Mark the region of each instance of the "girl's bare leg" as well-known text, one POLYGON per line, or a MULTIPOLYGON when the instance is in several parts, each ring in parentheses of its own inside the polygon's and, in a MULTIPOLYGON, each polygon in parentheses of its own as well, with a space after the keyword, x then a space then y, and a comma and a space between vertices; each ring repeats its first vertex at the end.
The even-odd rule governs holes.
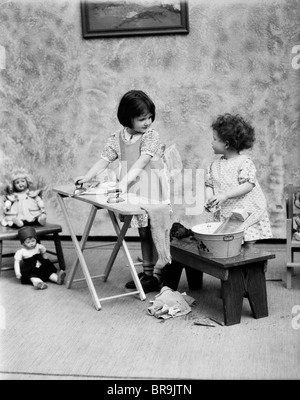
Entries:
MULTIPOLYGON (((157 258, 157 256, 152 238, 150 226, 143 228, 139 228, 139 232, 141 243, 141 247, 143 262, 143 273, 139 274, 139 279, 146 294, 151 291, 158 290, 159 286, 157 279, 153 275, 154 266, 157 258)), ((132 280, 126 283, 125 288, 132 289, 136 288, 135 284, 132 280)))
POLYGON ((150 226, 146 226, 148 227, 140 228, 138 229, 141 242, 141 247, 143 262, 143 269, 145 274, 148 275, 152 275, 153 273, 153 269, 155 262, 154 260, 153 243, 150 226))

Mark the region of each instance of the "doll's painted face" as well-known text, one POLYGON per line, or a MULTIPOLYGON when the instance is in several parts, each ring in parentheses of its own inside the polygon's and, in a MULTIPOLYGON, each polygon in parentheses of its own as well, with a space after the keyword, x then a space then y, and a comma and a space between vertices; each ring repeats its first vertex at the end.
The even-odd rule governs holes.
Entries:
POLYGON ((19 178, 15 180, 14 180, 13 184, 16 191, 18 192, 22 192, 27 189, 28 185, 26 178, 19 178))
POLYGON ((27 238, 26 238, 23 244, 25 248, 30 249, 36 248, 35 247, 37 242, 35 237, 29 237, 27 238))

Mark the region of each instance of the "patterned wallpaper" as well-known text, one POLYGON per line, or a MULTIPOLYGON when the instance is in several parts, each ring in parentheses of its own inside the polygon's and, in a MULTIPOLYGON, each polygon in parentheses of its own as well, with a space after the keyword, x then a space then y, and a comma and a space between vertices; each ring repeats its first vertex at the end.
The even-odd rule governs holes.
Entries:
MULTIPOLYGON (((55 195, 51 189, 56 185, 72 182, 75 177, 85 172, 98 158, 106 137, 119 127, 115 112, 120 98, 127 90, 134 88, 143 90, 151 96, 157 107, 155 126, 167 145, 175 143, 181 155, 184 168, 194 171, 203 169, 213 159, 210 124, 217 115, 225 112, 240 113, 252 122, 256 129, 257 141, 250 153, 257 167, 258 178, 266 195, 274 236, 280 238, 285 237, 284 185, 290 181, 300 185, 299 80, 300 70, 292 68, 292 47, 300 44, 300 4, 298 0, 189 0, 190 33, 186 35, 173 35, 83 40, 79 0, 10 0, 0 3, 0 96, 1 100, 0 115, 0 181, 2 190, 13 166, 24 165, 30 170, 37 184, 44 187, 44 198, 48 212, 48 221, 63 224, 64 234, 69 234, 55 195)), ((69 200, 68 205, 76 232, 80 235, 88 213, 87 205, 69 200)), ((185 203, 174 207, 174 220, 179 220, 189 227, 207 219, 206 214, 187 216, 185 203)), ((114 234, 107 217, 99 212, 92 235, 114 234)), ((129 234, 138 235, 134 229, 129 234)))

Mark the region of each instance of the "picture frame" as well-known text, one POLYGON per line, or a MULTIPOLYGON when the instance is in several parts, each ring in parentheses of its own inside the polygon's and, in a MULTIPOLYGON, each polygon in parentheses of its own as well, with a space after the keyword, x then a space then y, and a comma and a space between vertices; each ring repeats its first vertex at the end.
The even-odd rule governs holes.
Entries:
POLYGON ((83 0, 81 4, 82 32, 84 39, 103 38, 109 38, 129 36, 161 35, 168 34, 189 34, 189 29, 188 5, 187 1, 175 0, 155 0, 151 1, 137 0, 122 1, 118 0, 83 0))

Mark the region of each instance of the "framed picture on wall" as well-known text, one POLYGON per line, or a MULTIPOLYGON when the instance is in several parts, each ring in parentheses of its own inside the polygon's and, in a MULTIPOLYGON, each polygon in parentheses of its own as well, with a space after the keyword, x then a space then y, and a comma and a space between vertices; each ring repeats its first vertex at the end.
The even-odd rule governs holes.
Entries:
POLYGON ((82 31, 84 39, 129 36, 151 35, 172 34, 187 34, 189 31, 188 8, 187 1, 173 0, 109 0, 86 0, 81 2, 82 31))

